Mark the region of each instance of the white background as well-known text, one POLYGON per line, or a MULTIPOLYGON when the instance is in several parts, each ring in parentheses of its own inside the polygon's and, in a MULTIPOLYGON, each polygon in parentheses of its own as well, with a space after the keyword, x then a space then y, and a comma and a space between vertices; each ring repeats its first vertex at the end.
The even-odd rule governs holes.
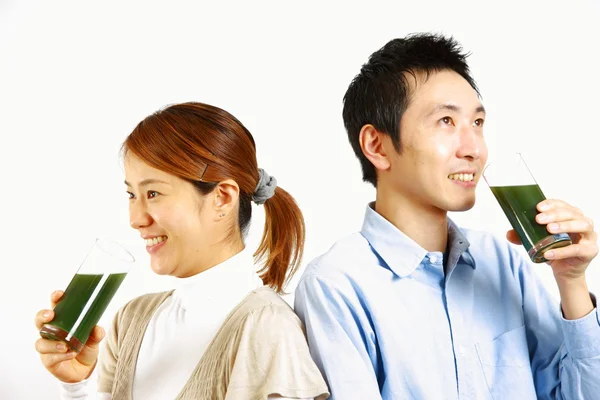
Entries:
MULTIPOLYGON (((374 189, 361 182, 360 168, 347 141, 341 117, 342 95, 366 58, 389 40, 416 31, 434 31, 454 35, 472 55, 469 60, 487 110, 486 135, 492 156, 498 150, 521 150, 545 194, 576 204, 600 225, 598 129, 600 6, 598 1, 447 2, 411 1, 347 3, 301 2, 302 6, 284 2, 158 2, 0 1, 0 264, 0 304, 1 310, 0 399, 57 398, 57 383, 43 368, 33 347, 37 334, 32 321, 37 310, 48 306, 49 292, 66 285, 96 236, 107 236, 123 242, 139 260, 101 322, 105 326, 120 305, 141 293, 169 288, 172 279, 152 275, 141 239, 128 226, 127 203, 118 151, 124 138, 141 119, 166 104, 194 100, 220 106, 238 117, 252 131, 258 146, 259 165, 278 178, 280 185, 294 195, 303 210, 308 230, 304 264, 328 249, 335 240, 360 228, 366 203, 374 197, 374 189)), ((473 210, 452 217, 462 225, 503 235, 510 226, 484 182, 478 187, 478 202, 473 210)), ((262 228, 263 210, 257 207, 248 246, 256 246, 262 228)), ((590 288, 600 294, 600 262, 594 260, 588 274, 590 288)), ((551 292, 556 295, 555 283, 546 264, 536 267, 551 292)))

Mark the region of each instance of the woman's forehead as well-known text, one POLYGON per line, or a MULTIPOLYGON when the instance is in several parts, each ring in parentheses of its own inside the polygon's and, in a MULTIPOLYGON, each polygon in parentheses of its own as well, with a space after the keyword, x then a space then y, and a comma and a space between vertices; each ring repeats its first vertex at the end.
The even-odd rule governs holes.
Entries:
POLYGON ((124 165, 126 180, 130 185, 138 185, 141 180, 151 180, 162 181, 165 183, 174 183, 178 178, 173 175, 152 166, 129 151, 124 160, 124 165))

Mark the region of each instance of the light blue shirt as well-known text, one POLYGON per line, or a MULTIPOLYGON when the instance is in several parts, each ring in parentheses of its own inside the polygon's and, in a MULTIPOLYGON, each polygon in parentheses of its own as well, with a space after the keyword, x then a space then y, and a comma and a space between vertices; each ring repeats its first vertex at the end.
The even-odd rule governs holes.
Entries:
POLYGON ((562 318, 559 305, 546 291, 533 269, 548 266, 533 264, 521 256, 512 245, 487 233, 459 229, 450 220, 446 272, 442 253, 426 251, 368 206, 362 231, 340 240, 326 253, 309 263, 295 293, 295 310, 305 325, 312 355, 329 384, 331 400, 420 399, 600 399, 600 317, 597 309, 581 319, 568 321, 562 318))

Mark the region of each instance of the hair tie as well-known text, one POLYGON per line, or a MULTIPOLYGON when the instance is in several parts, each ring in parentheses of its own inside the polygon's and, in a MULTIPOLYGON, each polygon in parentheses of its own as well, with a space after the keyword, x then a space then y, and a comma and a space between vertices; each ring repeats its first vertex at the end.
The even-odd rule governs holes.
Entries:
POLYGON ((275 190, 277 186, 277 180, 273 177, 268 175, 264 170, 259 168, 259 178, 258 183, 252 196, 252 200, 258 205, 263 204, 275 194, 275 190))

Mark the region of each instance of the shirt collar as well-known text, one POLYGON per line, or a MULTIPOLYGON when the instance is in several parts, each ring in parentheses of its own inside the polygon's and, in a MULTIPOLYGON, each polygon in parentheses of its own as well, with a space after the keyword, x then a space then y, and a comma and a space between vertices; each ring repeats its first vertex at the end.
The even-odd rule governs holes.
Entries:
POLYGON ((180 299, 182 307, 187 310, 193 309, 208 303, 216 305, 226 303, 230 299, 237 302, 240 297, 261 286, 262 282, 256 271, 252 255, 248 249, 244 250, 219 264, 193 276, 185 278, 176 278, 176 288, 173 295, 180 299))
POLYGON ((448 242, 450 246, 449 257, 450 265, 454 266, 459 261, 470 266, 474 269, 476 269, 476 264, 474 259, 471 255, 469 249, 470 243, 460 228, 448 217, 448 242))
MULTIPOLYGON (((421 263, 428 252, 373 209, 375 203, 371 202, 367 207, 361 233, 367 240, 373 249, 396 275, 403 277, 410 275, 421 263)), ((448 254, 450 265, 455 265, 459 258, 465 263, 475 268, 474 260, 467 251, 470 244, 460 229, 448 217, 448 242, 450 250, 448 254)))

